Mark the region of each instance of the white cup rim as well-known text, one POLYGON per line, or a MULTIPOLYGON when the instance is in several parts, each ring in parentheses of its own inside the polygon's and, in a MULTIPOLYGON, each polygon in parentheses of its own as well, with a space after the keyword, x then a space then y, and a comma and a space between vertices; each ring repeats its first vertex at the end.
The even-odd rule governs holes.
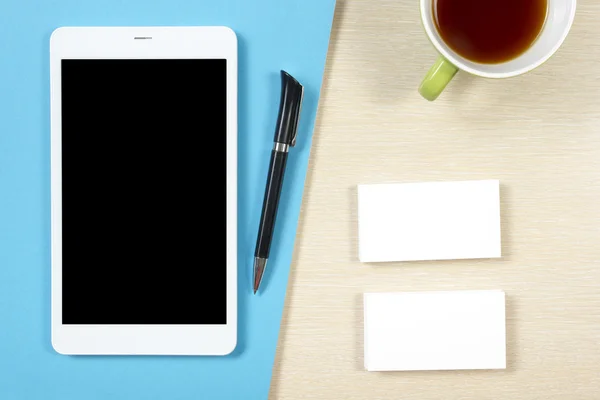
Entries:
POLYGON ((424 28, 429 39, 439 53, 451 63, 459 69, 474 75, 487 78, 508 78, 524 74, 538 67, 544 63, 554 55, 562 45, 569 33, 574 22, 576 10, 577 0, 573 0, 573 6, 570 11, 566 28, 563 32, 560 38, 545 55, 534 62, 524 67, 514 70, 506 72, 494 72, 482 71, 465 64, 461 59, 462 57, 442 46, 438 39, 432 30, 432 27, 426 22, 426 17, 432 13, 432 8, 428 6, 431 0, 420 0, 420 4, 421 20, 424 28))

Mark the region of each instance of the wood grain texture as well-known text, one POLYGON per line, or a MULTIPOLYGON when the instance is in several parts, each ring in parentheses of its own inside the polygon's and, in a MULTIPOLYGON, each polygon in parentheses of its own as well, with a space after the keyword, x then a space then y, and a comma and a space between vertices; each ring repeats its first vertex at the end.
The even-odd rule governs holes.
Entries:
POLYGON ((274 399, 517 399, 598 399, 600 395, 600 77, 600 4, 595 0, 580 0, 574 28, 559 52, 543 66, 525 76, 504 80, 487 80, 460 73, 436 102, 430 104, 419 97, 416 87, 437 56, 421 28, 417 0, 338 0, 317 126, 315 134, 270 396, 274 399), (404 291, 451 289, 504 289, 507 294, 508 370, 499 371, 471 371, 368 373, 363 368, 362 293, 369 291, 404 291), (498 178, 501 182, 503 258, 494 260, 361 264, 357 256, 356 184, 365 183, 409 182, 498 178))

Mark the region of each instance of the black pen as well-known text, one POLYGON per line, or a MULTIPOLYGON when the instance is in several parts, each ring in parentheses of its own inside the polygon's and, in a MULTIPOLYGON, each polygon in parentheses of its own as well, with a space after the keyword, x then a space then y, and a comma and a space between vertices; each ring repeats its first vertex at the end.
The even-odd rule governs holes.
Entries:
POLYGON ((298 124, 303 97, 304 89, 300 83, 285 71, 281 71, 281 95, 279 111, 275 132, 274 145, 271 156, 259 229, 255 252, 253 290, 256 295, 263 277, 269 255, 284 176, 289 148, 295 146, 296 142, 298 124))

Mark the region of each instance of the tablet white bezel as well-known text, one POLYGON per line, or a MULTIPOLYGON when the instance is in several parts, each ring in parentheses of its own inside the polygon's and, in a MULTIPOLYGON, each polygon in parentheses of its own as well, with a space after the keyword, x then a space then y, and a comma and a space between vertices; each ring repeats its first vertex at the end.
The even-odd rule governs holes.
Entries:
POLYGON ((52 344, 55 350, 62 354, 89 354, 224 355, 230 353, 235 348, 237 337, 237 75, 237 41, 235 33, 231 29, 224 27, 71 27, 54 30, 50 42, 51 105, 51 182, 52 318, 52 344), (227 325, 62 325, 62 232, 61 83, 61 59, 207 59, 211 58, 227 59, 227 67, 227 325))

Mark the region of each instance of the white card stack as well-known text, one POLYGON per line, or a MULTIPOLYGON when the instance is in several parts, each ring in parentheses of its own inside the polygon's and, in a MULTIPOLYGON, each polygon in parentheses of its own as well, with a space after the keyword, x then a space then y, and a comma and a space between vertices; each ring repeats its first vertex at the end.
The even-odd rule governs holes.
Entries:
POLYGON ((370 371, 447 370, 482 369, 506 369, 505 312, 505 293, 498 290, 483 291, 415 292, 385 293, 364 293, 364 354, 365 368, 370 371))
POLYGON ((490 258, 501 257, 500 203, 498 180, 477 181, 358 185, 358 208, 359 258, 361 262, 376 262, 430 260, 490 258))

